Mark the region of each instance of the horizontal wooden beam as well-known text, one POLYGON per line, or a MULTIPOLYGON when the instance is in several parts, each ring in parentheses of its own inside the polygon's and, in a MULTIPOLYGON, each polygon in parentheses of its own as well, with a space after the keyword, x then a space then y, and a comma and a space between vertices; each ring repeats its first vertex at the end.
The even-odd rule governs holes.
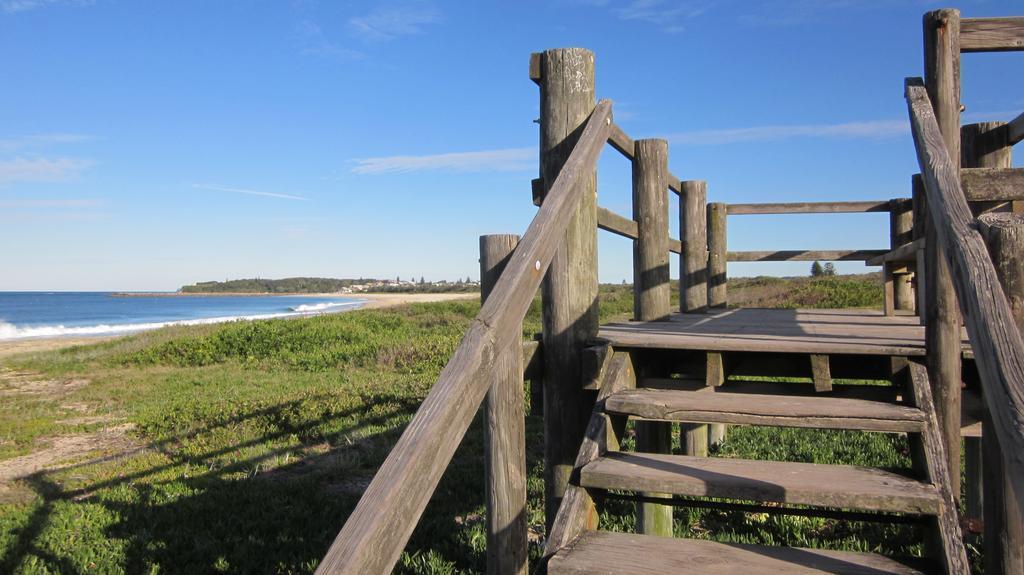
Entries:
POLYGON ((961 172, 961 183, 967 201, 1008 201, 1024 199, 1024 168, 963 168, 961 172))
MULTIPOLYGON (((908 78, 905 86, 913 137, 927 195, 927 206, 945 257, 949 262, 957 294, 982 382, 983 393, 1003 455, 1007 473, 1019 484, 1024 478, 1024 341, 1013 320, 1014 316, 976 222, 964 197, 960 180, 938 125, 926 88, 921 78, 908 78)), ((1024 492, 1018 490, 1014 496, 1019 509, 1024 509, 1024 492)))
POLYGON ((1000 18, 962 18, 960 22, 960 52, 977 52, 1024 51, 1024 17, 1004 17, 1000 18))
POLYGON ((775 251, 728 251, 726 261, 735 262, 799 261, 865 261, 886 254, 888 250, 777 250, 775 251))
POLYGON ((1012 146, 1024 140, 1024 114, 1023 112, 1005 126, 1008 132, 1007 139, 1007 144, 1012 146))
POLYGON ((822 213, 852 213, 875 212, 890 212, 889 200, 880 200, 878 201, 831 202, 777 203, 735 204, 728 204, 727 215, 797 214, 822 213))
POLYGON ((879 266, 889 262, 915 262, 917 251, 924 248, 924 237, 918 239, 903 245, 880 256, 868 260, 864 263, 869 266, 879 266))
POLYGON ((617 124, 613 124, 608 142, 614 149, 630 160, 634 160, 634 140, 623 131, 617 124))
MULTIPOLYGON (((635 240, 639 238, 638 224, 633 220, 620 215, 610 210, 599 206, 598 209, 598 228, 605 230, 623 237, 635 240)), ((681 240, 669 237, 669 252, 678 254, 681 253, 682 247, 681 240)))

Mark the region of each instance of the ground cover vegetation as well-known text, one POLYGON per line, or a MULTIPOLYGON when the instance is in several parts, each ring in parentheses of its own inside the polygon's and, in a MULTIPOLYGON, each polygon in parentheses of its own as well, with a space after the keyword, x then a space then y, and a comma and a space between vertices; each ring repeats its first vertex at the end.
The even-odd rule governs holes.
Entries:
MULTIPOLYGON (((310 573, 456 346, 479 305, 472 301, 457 301, 303 318, 166 329, 94 345, 2 360, 0 421, 0 573, 310 573), (115 434, 117 440, 53 469, 17 473, 16 464, 71 437, 95 439, 115 434)), ((472 573, 484 570, 482 433, 478 421, 469 431, 418 526, 397 570, 401 573, 472 573)), ((919 554, 920 538, 913 527, 681 508, 676 511, 676 534, 724 540, 919 554)), ((909 465, 907 441, 897 435, 736 427, 719 455, 901 468, 909 465)), ((882 298, 878 277, 737 279, 730 283, 733 303, 795 307, 879 306, 882 298)), ((540 554, 543 524, 542 437, 540 418, 529 416, 527 426, 532 561, 540 554)), ((632 306, 630 286, 601 286, 601 321, 629 318, 632 306)), ((631 502, 609 501, 602 522, 610 529, 632 530, 634 516, 631 502)), ((540 330, 540 304, 536 301, 524 324, 524 338, 540 330)))

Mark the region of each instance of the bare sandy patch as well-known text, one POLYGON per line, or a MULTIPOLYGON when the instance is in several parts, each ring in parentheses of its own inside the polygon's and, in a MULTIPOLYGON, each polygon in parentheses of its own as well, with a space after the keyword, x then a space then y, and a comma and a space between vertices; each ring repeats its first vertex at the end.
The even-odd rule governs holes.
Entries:
POLYGON ((360 309, 377 309, 413 303, 420 303, 461 300, 479 299, 480 295, 475 293, 390 293, 374 294, 358 293, 351 296, 368 301, 360 309))
POLYGON ((0 485, 28 477, 41 471, 55 470, 78 462, 92 455, 112 452, 121 453, 140 448, 138 443, 128 436, 128 432, 133 428, 133 424, 125 423, 94 432, 64 435, 48 438, 49 445, 30 454, 6 460, 0 461, 0 485))

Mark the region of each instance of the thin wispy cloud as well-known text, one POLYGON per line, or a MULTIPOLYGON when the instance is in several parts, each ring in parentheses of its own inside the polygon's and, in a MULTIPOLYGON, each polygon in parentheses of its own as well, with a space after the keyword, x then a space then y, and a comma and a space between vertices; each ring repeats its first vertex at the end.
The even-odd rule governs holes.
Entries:
POLYGON ((411 155, 368 158, 351 160, 355 165, 350 171, 356 174, 370 175, 427 171, 473 172, 488 171, 526 171, 537 168, 538 154, 536 147, 527 147, 467 152, 459 152, 428 155, 411 155))
POLYGON ((15 199, 13 200, 0 200, 0 209, 58 209, 81 208, 90 208, 102 206, 104 201, 96 199, 15 199))
POLYGON ((738 11, 737 19, 742 24, 755 27, 787 27, 817 21, 831 12, 839 10, 876 10, 881 2, 877 0, 773 0, 769 1, 742 4, 743 8, 750 11, 738 11))
POLYGON ((680 32, 685 28, 684 23, 705 13, 715 4, 711 0, 698 1, 640 0, 632 0, 625 5, 612 8, 612 12, 622 20, 644 22, 657 25, 667 32, 680 32))
POLYGON ((241 188, 237 188, 212 184, 193 184, 192 188, 222 192, 281 199, 306 201, 310 198, 291 194, 268 192, 241 188))
POLYGON ((94 4, 94 0, 4 0, 0 2, 0 10, 6 13, 13 13, 24 12, 55 5, 86 6, 94 4))
POLYGON ((71 158, 31 158, 19 157, 11 159, 0 160, 0 185, 18 182, 58 182, 77 178, 86 170, 96 164, 90 160, 71 158))
POLYGON ((368 40, 390 40, 400 36, 414 35, 423 33, 426 26, 440 23, 441 19, 440 12, 432 6, 420 3, 405 5, 379 8, 368 14, 353 17, 348 20, 349 29, 356 35, 368 40))
POLYGON ((665 136, 671 143, 681 145, 716 145, 768 141, 775 141, 804 138, 849 139, 884 139, 908 135, 909 131, 909 120, 876 120, 874 121, 852 122, 833 124, 776 125, 736 128, 699 130, 675 133, 665 136))
POLYGON ((0 138, 0 151, 13 151, 31 148, 41 148, 56 145, 80 143, 95 140, 94 136, 84 134, 68 133, 52 133, 48 134, 36 134, 23 136, 0 138))
POLYGON ((310 21, 303 21, 296 27, 301 41, 300 54, 344 60, 357 60, 362 59, 366 56, 362 52, 342 46, 328 38, 320 26, 310 21))

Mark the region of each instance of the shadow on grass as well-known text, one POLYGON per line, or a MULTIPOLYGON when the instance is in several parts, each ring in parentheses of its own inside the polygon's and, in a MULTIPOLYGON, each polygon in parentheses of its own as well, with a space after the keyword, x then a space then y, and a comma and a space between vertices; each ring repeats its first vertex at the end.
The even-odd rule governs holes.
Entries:
MULTIPOLYGON (((69 574, 122 569, 129 573, 250 573, 304 573, 313 571, 420 402, 417 398, 383 397, 361 405, 358 409, 312 420, 252 439, 187 457, 174 449, 181 441, 256 418, 276 415, 295 408, 298 402, 289 402, 229 419, 202 429, 151 443, 143 451, 160 452, 171 461, 68 489, 58 479, 96 464, 117 465, 116 457, 97 458, 57 471, 36 473, 23 481, 41 500, 11 536, 6 553, 0 560, 0 573, 34 570, 69 574), (303 437, 318 426, 356 416, 358 423, 320 438, 319 446, 308 444, 277 448, 218 467, 215 459, 293 435, 303 437), (84 525, 87 505, 106 515, 102 525, 84 525), (89 543, 119 541, 119 549, 104 555, 89 543), (305 448, 318 447, 285 465, 275 465, 282 457, 305 448), (270 461, 270 471, 258 471, 270 461), (361 418, 357 412, 376 414, 361 418)), ((482 571, 486 565, 482 542, 466 526, 483 503, 482 431, 477 421, 467 434, 418 525, 406 550, 413 555, 427 553, 455 566, 456 571, 482 571)), ((540 452, 536 444, 529 449, 532 466, 540 452)), ((528 424, 534 437, 540 433, 537 421, 528 424)))

